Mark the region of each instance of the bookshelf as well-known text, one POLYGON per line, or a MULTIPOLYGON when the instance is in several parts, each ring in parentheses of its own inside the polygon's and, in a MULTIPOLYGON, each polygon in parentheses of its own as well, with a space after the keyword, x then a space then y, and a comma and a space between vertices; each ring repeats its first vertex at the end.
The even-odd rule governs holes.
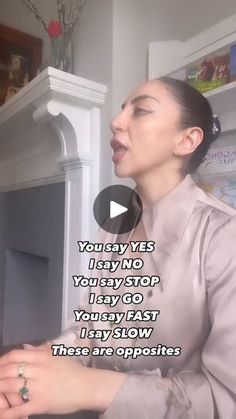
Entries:
MULTIPOLYGON (((163 76, 168 76, 184 80, 186 73, 186 69, 190 66, 195 64, 206 57, 213 55, 219 51, 229 51, 231 45, 236 44, 236 14, 213 26, 184 42, 174 40, 170 41, 151 42, 149 45, 149 51, 148 74, 149 79, 157 78, 163 76)), ((209 91, 203 94, 208 98, 213 110, 219 116, 221 123, 222 133, 234 130, 236 130, 236 82, 234 81, 217 88, 209 91)))

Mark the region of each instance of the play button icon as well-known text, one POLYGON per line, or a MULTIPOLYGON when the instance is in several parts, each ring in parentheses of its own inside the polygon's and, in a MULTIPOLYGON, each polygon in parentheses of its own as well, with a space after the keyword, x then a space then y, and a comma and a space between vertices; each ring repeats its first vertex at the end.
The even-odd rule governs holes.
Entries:
POLYGON ((140 222, 142 215, 142 204, 137 192, 130 188, 122 185, 113 185, 102 190, 95 200, 93 210, 95 219, 100 227, 109 233, 118 234, 126 233, 130 231, 140 222))
POLYGON ((128 211, 128 208, 124 207, 124 206, 117 203, 118 202, 110 201, 110 217, 111 219, 120 215, 128 211))

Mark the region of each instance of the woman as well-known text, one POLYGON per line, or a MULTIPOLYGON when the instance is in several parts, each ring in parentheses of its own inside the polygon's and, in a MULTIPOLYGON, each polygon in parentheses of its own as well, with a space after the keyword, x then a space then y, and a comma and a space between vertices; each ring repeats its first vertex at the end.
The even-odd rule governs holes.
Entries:
MULTIPOLYGON (((134 230, 118 238, 104 232, 100 233, 100 242, 155 241, 155 250, 149 254, 136 252, 132 256, 144 258, 145 264, 140 273, 160 276, 160 284, 148 288, 136 287, 128 290, 141 292, 144 298, 138 309, 145 310, 160 310, 160 316, 156 322, 137 321, 136 327, 154 327, 150 339, 134 339, 120 340, 110 336, 106 342, 80 340, 80 324, 76 324, 55 342, 64 343, 68 346, 98 346, 142 348, 152 347, 161 349, 155 356, 124 357, 116 355, 92 358, 93 367, 88 367, 89 357, 80 357, 78 363, 68 357, 52 357, 49 348, 28 348, 7 354, 0 361, 0 392, 13 399, 11 408, 6 408, 6 399, 2 401, 1 419, 19 418, 34 413, 62 414, 82 410, 94 410, 99 412, 102 419, 142 419, 163 418, 232 419, 236 417, 236 364, 235 357, 236 337, 234 308, 236 301, 236 259, 234 255, 234 245, 236 238, 236 226, 235 211, 212 196, 205 193, 195 185, 189 174, 197 168, 211 143, 217 138, 220 128, 218 121, 213 116, 209 104, 203 96, 185 83, 169 78, 161 78, 143 84, 132 93, 123 106, 120 114, 113 119, 111 126, 113 138, 111 143, 116 174, 121 177, 130 177, 134 179, 144 207, 142 220, 134 230), (25 398, 30 400, 24 404, 18 392, 24 384, 29 393, 25 398)), ((93 312, 125 312, 138 308, 135 304, 128 306, 119 302, 116 307, 95 304, 91 307, 93 312)), ((98 330, 113 329, 115 325, 99 321, 89 324, 90 328, 98 330)), ((110 293, 123 295, 128 289, 121 286, 118 291, 114 290, 110 293)), ((124 317, 119 326, 126 327, 133 325, 124 317)), ((131 275, 130 271, 124 273, 118 268, 114 276, 131 275)), ((104 290, 99 287, 92 291, 98 295, 104 294, 104 290)), ((108 258, 105 253, 98 258, 108 258)), ((107 277, 107 271, 100 274, 107 277)))

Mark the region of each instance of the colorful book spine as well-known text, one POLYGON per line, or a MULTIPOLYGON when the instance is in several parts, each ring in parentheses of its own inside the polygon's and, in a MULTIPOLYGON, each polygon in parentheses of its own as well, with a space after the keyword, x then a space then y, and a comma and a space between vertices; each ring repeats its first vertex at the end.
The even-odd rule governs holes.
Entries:
POLYGON ((230 49, 230 81, 236 81, 236 44, 234 45, 232 45, 230 49))

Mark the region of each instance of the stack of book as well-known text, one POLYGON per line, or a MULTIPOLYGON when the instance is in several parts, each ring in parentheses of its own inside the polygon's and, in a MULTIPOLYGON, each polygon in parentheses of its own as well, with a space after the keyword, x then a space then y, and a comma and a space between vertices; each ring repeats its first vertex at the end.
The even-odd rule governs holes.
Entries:
MULTIPOLYGON (((229 53, 219 56, 206 57, 199 63, 191 67, 186 70, 186 81, 202 93, 206 92, 213 89, 217 88, 229 82, 230 80, 230 54, 229 53)), ((235 76, 236 78, 236 71, 235 76)))

